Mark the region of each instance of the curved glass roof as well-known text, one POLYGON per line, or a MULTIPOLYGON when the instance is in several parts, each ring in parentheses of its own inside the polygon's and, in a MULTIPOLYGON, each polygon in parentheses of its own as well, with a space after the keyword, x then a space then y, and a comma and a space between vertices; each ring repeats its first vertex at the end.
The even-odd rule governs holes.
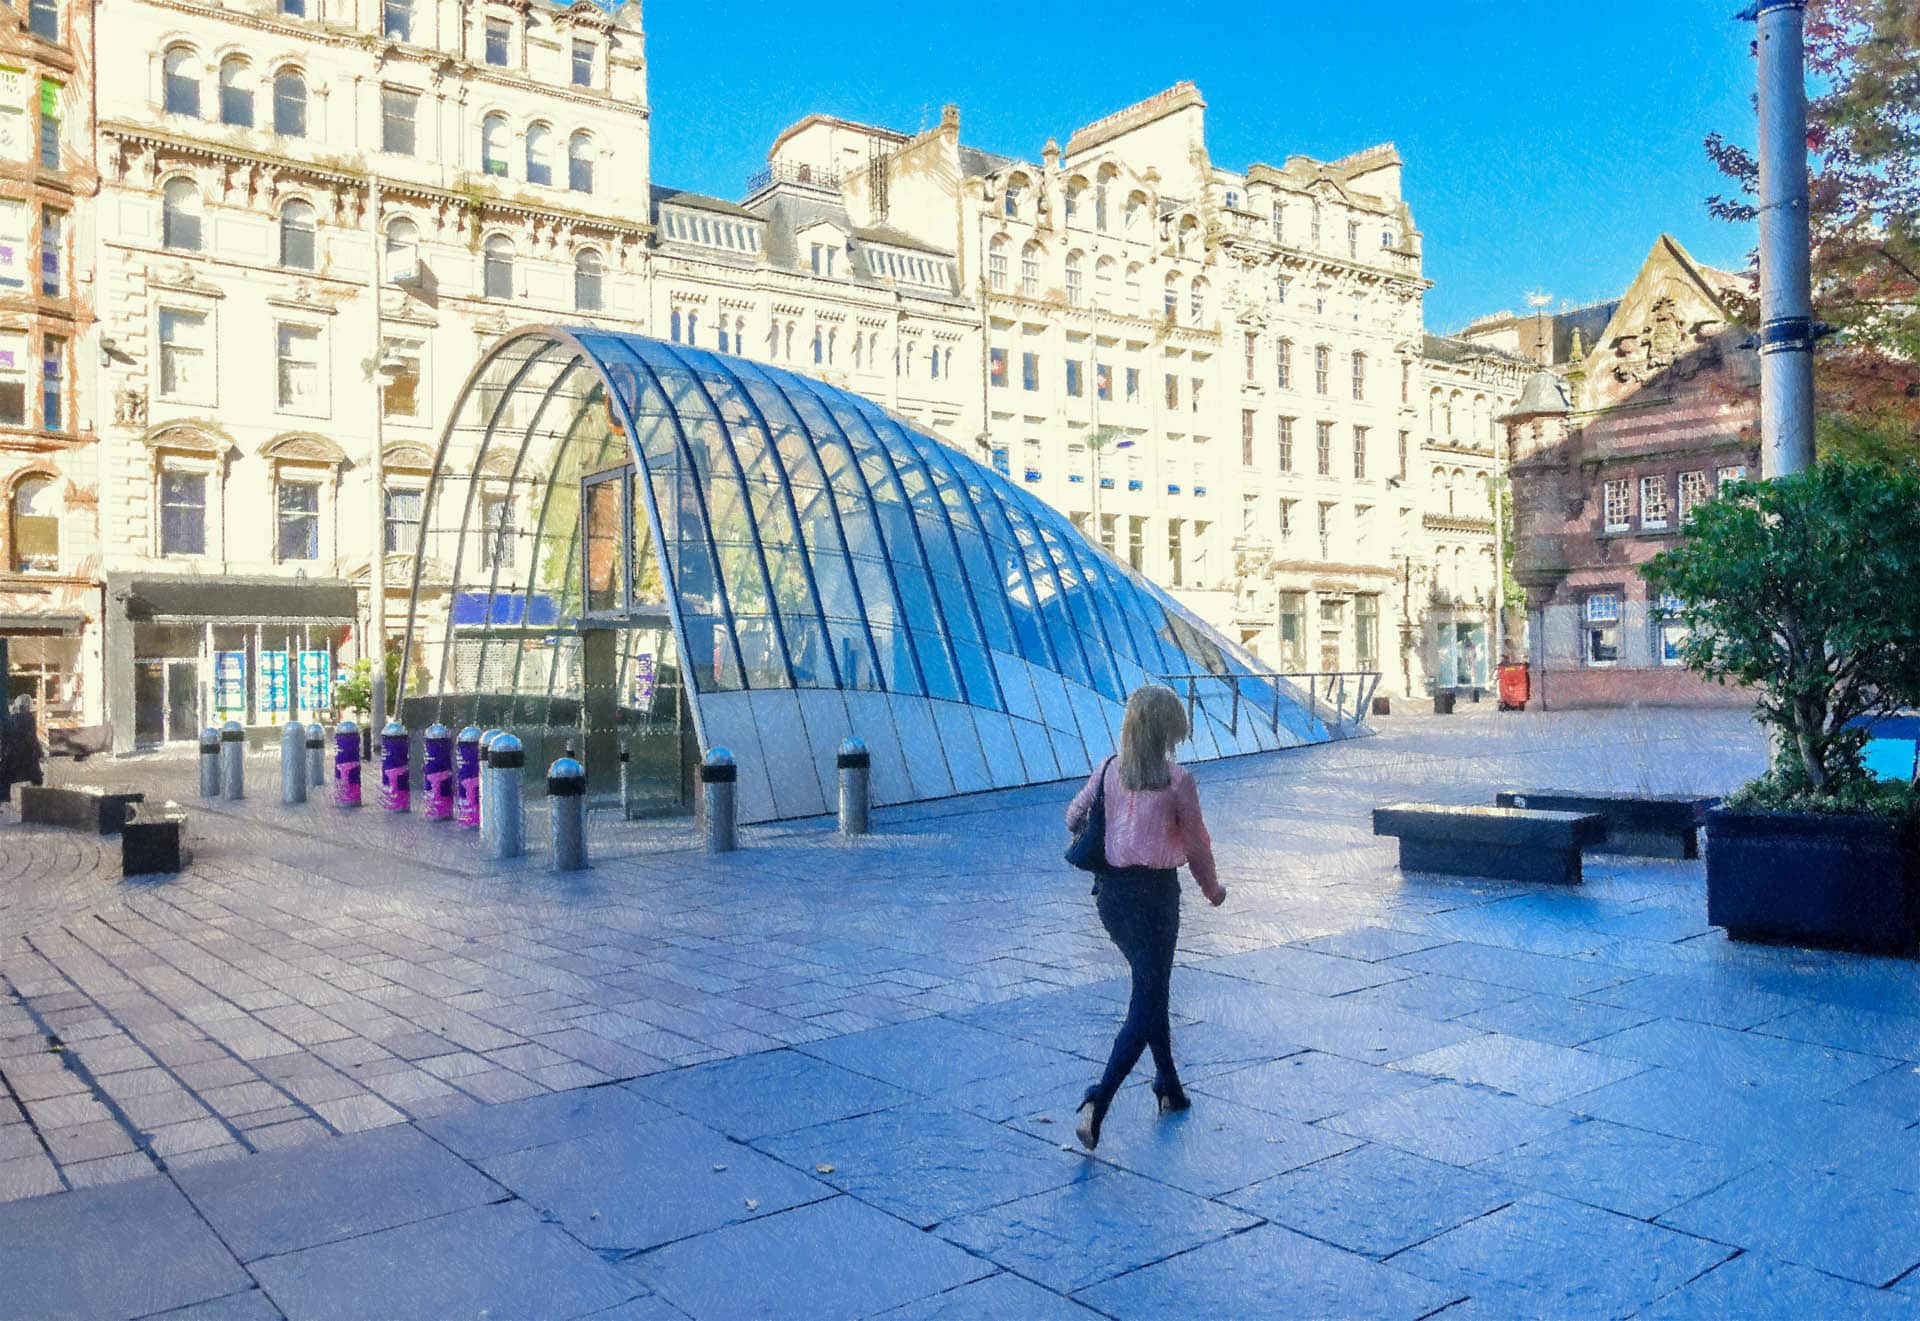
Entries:
MULTIPOLYGON (((855 394, 751 360, 605 330, 538 328, 507 336, 475 370, 433 461, 421 511, 413 623, 415 689, 448 696, 483 691, 524 698, 567 691, 565 642, 530 648, 528 634, 560 639, 597 623, 670 622, 697 720, 718 695, 766 690, 874 691, 956 703, 1057 729, 1075 707, 1046 675, 1116 708, 1139 682, 1171 678, 1202 708, 1236 727, 1242 705, 1268 730, 1258 741, 1197 726, 1191 755, 1206 756, 1327 738, 1330 732, 1305 698, 1150 582, 1087 540, 1064 516, 991 469, 855 394)), ((1081 740, 1097 756, 1109 748, 1118 722, 1107 712, 1081 740)), ((1062 774, 1085 766, 1086 754, 1056 760, 1062 774)))

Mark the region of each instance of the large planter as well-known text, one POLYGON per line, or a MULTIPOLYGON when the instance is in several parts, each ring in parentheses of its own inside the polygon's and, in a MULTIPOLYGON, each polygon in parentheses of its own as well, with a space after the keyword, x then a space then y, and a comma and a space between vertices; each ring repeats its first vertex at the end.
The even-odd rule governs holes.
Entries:
POLYGON ((1708 920, 1735 938, 1860 952, 1905 953, 1920 943, 1920 830, 1914 822, 1879 817, 1756 812, 1715 809, 1707 814, 1708 920))

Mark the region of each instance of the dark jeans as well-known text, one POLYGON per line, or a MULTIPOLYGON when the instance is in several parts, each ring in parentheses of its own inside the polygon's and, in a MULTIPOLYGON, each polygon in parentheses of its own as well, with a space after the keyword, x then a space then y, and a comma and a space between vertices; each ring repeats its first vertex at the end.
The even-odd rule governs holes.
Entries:
POLYGON ((1094 1092, 1109 1103, 1145 1050, 1151 1050, 1159 1082, 1171 1085, 1177 1077, 1171 1050, 1169 1011, 1170 982, 1179 922, 1179 889, 1176 871, 1124 867, 1099 876, 1097 906, 1103 925, 1131 968, 1132 990, 1126 1019, 1117 1034, 1106 1070, 1094 1092))

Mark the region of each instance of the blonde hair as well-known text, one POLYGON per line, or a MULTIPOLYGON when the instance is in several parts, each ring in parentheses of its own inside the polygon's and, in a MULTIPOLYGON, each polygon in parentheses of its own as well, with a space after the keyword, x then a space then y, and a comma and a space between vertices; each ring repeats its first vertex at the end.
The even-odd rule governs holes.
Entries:
POLYGON ((1134 690, 1126 705, 1119 750, 1119 770, 1121 782, 1128 790, 1164 789, 1170 782, 1170 760, 1173 749, 1188 736, 1189 728, 1187 713, 1181 700, 1169 687, 1149 683, 1134 690))

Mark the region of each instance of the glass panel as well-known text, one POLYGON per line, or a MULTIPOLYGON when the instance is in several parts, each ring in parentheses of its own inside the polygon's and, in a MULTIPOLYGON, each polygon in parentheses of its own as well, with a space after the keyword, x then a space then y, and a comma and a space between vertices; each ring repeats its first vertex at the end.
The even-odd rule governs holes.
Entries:
POLYGON ((586 590, 587 613, 623 612, 626 608, 628 566, 625 550, 630 544, 623 525, 622 499, 625 486, 624 480, 615 478, 589 481, 584 488, 585 506, 582 517, 584 526, 586 590))

